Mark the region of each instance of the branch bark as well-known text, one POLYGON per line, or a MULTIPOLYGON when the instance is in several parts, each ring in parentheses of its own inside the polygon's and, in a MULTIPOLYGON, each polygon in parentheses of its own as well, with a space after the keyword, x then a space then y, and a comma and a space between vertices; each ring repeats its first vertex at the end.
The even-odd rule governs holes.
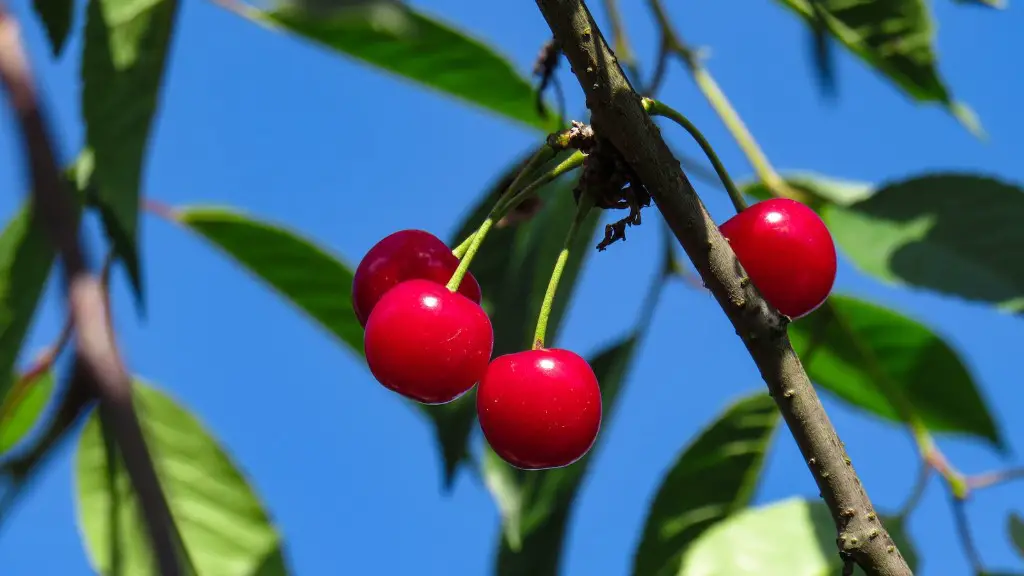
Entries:
POLYGON ((612 143, 646 186, 666 222, 737 331, 758 368, 782 414, 835 521, 838 550, 849 570, 855 561, 869 575, 904 576, 913 574, 882 524, 790 341, 786 329, 788 320, 766 303, 750 282, 655 125, 642 106, 640 96, 633 90, 583 0, 536 0, 539 7, 584 91, 596 134, 612 143))
POLYGON ((0 79, 18 121, 32 184, 32 208, 37 210, 61 258, 70 317, 74 325, 76 338, 76 356, 70 390, 97 396, 100 402, 100 416, 114 431, 121 456, 139 500, 160 574, 167 576, 177 576, 184 573, 178 552, 182 549, 170 510, 162 490, 132 402, 131 380, 119 356, 109 321, 109 313, 104 287, 88 267, 85 247, 81 244, 75 200, 61 174, 53 145, 20 38, 18 26, 4 4, 0 1, 0 79))

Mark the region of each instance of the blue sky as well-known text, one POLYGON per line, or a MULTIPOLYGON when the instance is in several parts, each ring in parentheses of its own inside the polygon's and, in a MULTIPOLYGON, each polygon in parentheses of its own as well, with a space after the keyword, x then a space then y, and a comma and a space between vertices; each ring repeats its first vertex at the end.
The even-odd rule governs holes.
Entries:
MULTIPOLYGON (((473 475, 462 473, 451 496, 440 493, 441 466, 426 420, 372 380, 361 363, 270 292, 193 236, 162 221, 146 219, 141 233, 150 312, 138 321, 122 274, 114 296, 120 340, 131 369, 170 391, 199 415, 246 469, 284 533, 296 574, 486 574, 491 565, 500 520, 487 492, 473 475)), ((275 35, 199 0, 184 3, 145 179, 145 195, 172 204, 231 204, 304 231, 354 264, 374 242, 394 230, 416 226, 446 237, 496 173, 538 139, 530 132, 289 37, 275 35)), ((991 138, 979 142, 938 107, 918 107, 843 51, 837 51, 840 99, 833 103, 817 96, 802 26, 774 1, 746 2, 742 14, 710 2, 673 3, 672 14, 687 40, 712 47, 709 67, 779 169, 810 169, 836 177, 880 181, 930 170, 971 170, 1022 182, 1024 76, 1013 74, 1012 54, 1024 54, 1024 16, 1015 4, 1001 13, 935 1, 941 69, 955 95, 977 110, 991 138)), ((641 360, 636 366, 580 497, 564 560, 565 574, 626 574, 650 498, 678 450, 729 401, 764 387, 725 318, 709 296, 676 283, 665 292, 641 360)), ((842 262, 836 289, 893 306, 929 325, 959 351, 980 384, 1015 454, 1007 462, 977 443, 943 439, 940 445, 959 468, 972 473, 1020 461, 1024 422, 1013 417, 1020 400, 1019 344, 1024 324, 981 305, 877 284, 842 262)), ((645 225, 630 232, 629 240, 589 260, 560 343, 585 354, 628 331, 658 255, 659 229, 645 225), (610 287, 622 295, 613 309, 601 295, 610 287)), ((11 576, 88 574, 75 523, 70 445, 50 466, 0 534, 0 559, 11 576)), ((891 510, 903 502, 918 469, 914 449, 905 432, 826 398, 826 406, 878 508, 891 510)), ((414 2, 487 39, 526 71, 548 33, 534 2, 414 2)), ((10 2, 20 17, 68 160, 81 146, 77 33, 61 62, 52 62, 26 0, 10 2)), ((923 576, 967 574, 944 490, 935 478, 909 527, 924 558, 923 576)), ((988 566, 1021 569, 1004 532, 1006 513, 1024 509, 1024 491, 1011 484, 979 493, 967 508, 975 538, 988 566)), ((737 178, 750 176, 748 165, 682 68, 672 67, 660 97, 695 120, 737 178)), ((779 431, 758 497, 759 503, 817 492, 788 432, 779 431)), ((0 117, 0 217, 9 218, 23 197, 24 177, 9 115, 0 117)), ((57 289, 52 285, 25 350, 30 356, 51 341, 63 320, 57 289)), ((636 3, 625 3, 625 17, 640 55, 649 61, 657 42, 650 16, 636 3)), ((713 215, 721 220, 731 212, 724 193, 697 184, 713 215)), ((680 130, 666 126, 667 138, 696 157, 698 151, 680 130)), ((565 66, 563 81, 575 111, 583 104, 565 66)))

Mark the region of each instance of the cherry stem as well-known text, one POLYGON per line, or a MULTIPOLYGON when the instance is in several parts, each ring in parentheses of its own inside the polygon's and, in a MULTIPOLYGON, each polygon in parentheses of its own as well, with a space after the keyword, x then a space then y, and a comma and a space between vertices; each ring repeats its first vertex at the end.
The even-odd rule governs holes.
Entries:
MULTIPOLYGON (((511 185, 496 204, 490 216, 495 222, 500 221, 506 214, 531 197, 542 187, 563 175, 581 166, 587 156, 579 151, 575 152, 549 171, 539 177, 517 193, 511 185)), ((452 251, 457 258, 462 258, 469 248, 476 233, 473 233, 464 240, 452 251)))
POLYGON ((662 103, 649 98, 643 98, 642 105, 649 114, 668 118, 685 129, 698 144, 707 157, 723 184, 737 212, 741 212, 749 206, 710 144, 696 126, 681 113, 662 103))
POLYGON ((536 327, 533 346, 534 350, 543 349, 547 327, 559 282, 569 257, 571 249, 578 231, 594 204, 593 197, 584 190, 578 201, 577 211, 566 235, 563 248, 557 259, 542 302, 536 327))
POLYGON ((452 292, 457 292, 462 280, 468 271, 471 262, 481 245, 488 232, 492 228, 495 221, 493 216, 488 216, 481 225, 479 229, 474 233, 465 254, 447 285, 448 290, 452 292))

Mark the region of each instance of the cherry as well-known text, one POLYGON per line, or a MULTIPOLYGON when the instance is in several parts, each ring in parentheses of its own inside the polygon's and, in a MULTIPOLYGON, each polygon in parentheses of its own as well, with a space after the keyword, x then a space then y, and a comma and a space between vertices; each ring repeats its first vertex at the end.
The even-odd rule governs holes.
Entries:
POLYGON ((597 378, 587 361, 570 350, 541 348, 500 356, 492 361, 479 385, 477 392, 477 408, 480 425, 486 439, 492 448, 502 459, 518 468, 532 470, 566 466, 576 461, 589 451, 596 439, 602 419, 602 397, 597 378))
MULTIPOLYGON (((443 285, 448 283, 459 264, 459 260, 441 240, 429 232, 411 229, 396 232, 382 239, 369 250, 359 264, 355 272, 352 289, 353 308, 361 325, 365 327, 372 310, 384 294, 401 282, 414 279, 427 279, 443 285)), ((481 302, 481 288, 471 273, 467 273, 460 285, 459 292, 477 304, 481 302)))
POLYGON ((833 287, 837 266, 837 257, 833 240, 825 224, 815 212, 802 203, 789 199, 770 199, 752 205, 721 225, 719 230, 728 240, 739 261, 762 296, 783 314, 795 319, 810 313, 824 302, 833 287))
POLYGON ((399 283, 380 298, 369 317, 364 334, 365 356, 371 373, 384 386, 409 398, 425 404, 440 404, 452 401, 471 389, 485 373, 493 348, 493 329, 489 318, 479 305, 461 294, 451 292, 443 285, 431 280, 415 279, 399 283))

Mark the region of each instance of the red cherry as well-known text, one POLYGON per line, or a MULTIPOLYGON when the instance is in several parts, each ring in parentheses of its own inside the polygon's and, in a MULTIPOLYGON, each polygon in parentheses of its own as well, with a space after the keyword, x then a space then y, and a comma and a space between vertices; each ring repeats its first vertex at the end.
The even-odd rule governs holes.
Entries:
POLYGON ((837 257, 833 240, 825 224, 815 212, 802 203, 789 199, 771 199, 754 204, 720 225, 720 231, 728 240, 739 261, 762 296, 783 314, 795 319, 810 313, 824 302, 832 289, 836 275, 837 257))
POLYGON ((538 349, 500 356, 492 361, 479 385, 477 392, 477 408, 480 425, 486 439, 494 451, 507 462, 521 469, 542 469, 566 466, 576 461, 589 451, 599 432, 602 416, 602 397, 597 378, 587 361, 573 352, 561 349, 538 349))
MULTIPOLYGON (((414 279, 426 279, 443 285, 448 283, 459 264, 459 260, 439 238, 423 230, 402 230, 383 238, 366 253, 355 271, 352 292, 353 308, 360 323, 364 328, 374 307, 385 293, 401 282, 414 279)), ((459 292, 477 304, 481 302, 481 288, 471 273, 467 273, 460 285, 459 292)))
POLYGON ((440 404, 452 401, 471 389, 485 373, 493 348, 493 329, 489 318, 481 307, 461 294, 451 292, 444 285, 428 280, 416 279, 400 283, 385 294, 374 307, 364 331, 365 356, 371 373, 384 386, 409 398, 425 404, 440 404))

